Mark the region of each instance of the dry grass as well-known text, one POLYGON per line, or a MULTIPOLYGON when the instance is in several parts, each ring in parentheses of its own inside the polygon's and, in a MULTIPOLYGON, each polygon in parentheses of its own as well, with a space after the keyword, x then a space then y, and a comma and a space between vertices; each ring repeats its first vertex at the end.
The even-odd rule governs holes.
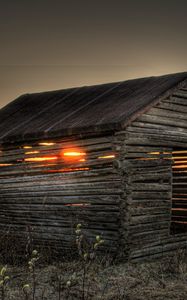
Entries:
MULTIPOLYGON (((82 282, 83 276, 81 262, 78 260, 71 262, 66 262, 56 263, 49 265, 39 265, 36 269, 36 279, 37 283, 36 290, 36 300, 59 300, 59 286, 60 288, 60 299, 66 300, 77 299, 82 299, 87 300, 91 299, 114 300, 119 300, 123 299, 128 300, 159 300, 168 299, 183 300, 187 299, 187 256, 185 251, 178 251, 171 257, 154 261, 149 263, 139 263, 135 264, 125 263, 112 263, 108 258, 102 262, 97 259, 90 265, 86 272, 85 289, 84 298, 82 291, 82 282), (71 281, 71 286, 67 286, 67 281, 71 281), (72 274, 76 274, 74 279, 72 279, 72 274)), ((30 276, 27 266, 14 266, 8 265, 8 272, 11 279, 7 288, 6 299, 15 300, 19 300, 26 299, 22 290, 23 284, 30 282, 30 276)))

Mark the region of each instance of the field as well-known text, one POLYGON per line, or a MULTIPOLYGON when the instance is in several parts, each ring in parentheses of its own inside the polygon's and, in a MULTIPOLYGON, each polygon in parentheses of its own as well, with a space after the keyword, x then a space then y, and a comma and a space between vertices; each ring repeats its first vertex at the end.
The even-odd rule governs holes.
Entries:
POLYGON ((76 259, 71 259, 66 257, 59 259, 52 257, 47 257, 46 253, 40 253, 35 250, 26 258, 15 259, 10 263, 5 266, 5 253, 1 257, 2 263, 0 275, 0 291, 2 300, 71 300, 75 299, 86 300, 123 300, 161 300, 165 299, 172 300, 183 300, 187 299, 187 254, 185 250, 179 250, 166 258, 158 259, 154 261, 137 263, 124 262, 120 262, 109 256, 98 255, 97 250, 102 242, 101 238, 97 236, 95 241, 89 249, 79 243, 81 235, 78 232, 78 254, 76 259))

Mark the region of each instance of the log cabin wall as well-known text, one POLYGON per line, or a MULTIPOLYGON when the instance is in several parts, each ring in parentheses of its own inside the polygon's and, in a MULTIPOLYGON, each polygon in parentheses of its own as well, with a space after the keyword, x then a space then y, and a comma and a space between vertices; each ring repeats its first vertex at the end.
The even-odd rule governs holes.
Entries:
POLYGON ((121 167, 124 173, 126 185, 126 202, 128 221, 128 231, 129 257, 135 260, 141 260, 150 257, 157 257, 170 252, 175 249, 182 247, 187 246, 187 233, 172 234, 171 229, 171 223, 175 221, 175 218, 179 218, 177 211, 186 218, 187 212, 185 202, 187 198, 187 181, 184 175, 186 170, 186 164, 181 163, 182 177, 176 177, 181 175, 177 173, 179 169, 175 169, 174 163, 174 154, 172 154, 174 149, 187 150, 187 85, 178 89, 169 97, 163 100, 158 104, 139 117, 126 128, 126 130, 116 133, 116 139, 121 141, 123 145, 124 156, 121 160, 121 167), (177 209, 177 203, 183 203, 182 209, 177 209), (177 195, 182 187, 182 196, 177 195))
POLYGON ((7 232, 9 238, 12 236, 25 246, 29 233, 35 245, 45 246, 45 244, 53 248, 70 249, 75 246, 75 242, 74 229, 76 224, 81 223, 86 236, 92 240, 97 234, 101 234, 104 240, 103 249, 109 252, 116 252, 122 240, 121 221, 121 211, 123 188, 122 181, 117 169, 112 165, 116 155, 113 145, 113 136, 98 136, 100 137, 84 138, 80 139, 74 138, 43 141, 38 141, 33 143, 11 144, 2 145, 1 149, 0 164, 0 203, 1 207, 0 216, 0 230, 3 235, 7 232))
POLYGON ((8 237, 13 236, 24 245, 30 237, 36 245, 48 245, 55 248, 68 250, 75 246, 74 227, 77 223, 81 223, 87 236, 92 239, 99 233, 104 239, 103 250, 117 253, 120 248, 122 256, 137 260, 152 256, 159 256, 179 247, 187 245, 187 234, 171 234, 171 221, 175 224, 186 217, 185 192, 186 185, 185 166, 182 175, 178 173, 177 166, 183 164, 181 152, 177 158, 178 151, 186 151, 187 133, 187 86, 186 82, 187 72, 169 75, 131 80, 89 87, 84 87, 48 92, 23 95, 0 110, 0 138, 1 142, 0 155, 0 232, 8 237), (70 155, 66 152, 74 152, 70 155))

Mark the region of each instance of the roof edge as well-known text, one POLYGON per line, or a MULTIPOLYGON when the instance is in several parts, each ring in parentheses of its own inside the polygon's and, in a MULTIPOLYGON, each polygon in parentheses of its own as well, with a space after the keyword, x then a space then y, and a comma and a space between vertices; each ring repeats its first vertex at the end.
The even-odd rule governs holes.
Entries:
POLYGON ((121 122, 121 129, 123 129, 130 125, 133 122, 140 116, 145 113, 149 110, 154 106, 158 104, 163 100, 168 97, 173 93, 180 88, 181 88, 187 85, 187 72, 184 72, 185 75, 186 73, 186 78, 179 82, 177 85, 175 84, 170 88, 159 96, 155 98, 152 102, 141 109, 139 110, 128 118, 125 122, 121 122))
MULTIPOLYGON (((146 78, 153 78, 171 75, 180 75, 184 78, 179 80, 177 84, 175 82, 172 87, 168 89, 160 95, 155 98, 152 102, 146 105, 130 116, 126 121, 119 123, 106 124, 89 126, 90 127, 85 127, 69 128, 63 129, 63 133, 59 130, 47 133, 45 132, 30 133, 25 135, 14 135, 3 138, 0 142, 2 144, 8 144, 18 143, 29 142, 34 141, 40 139, 53 139, 62 137, 63 138, 69 136, 75 136, 80 137, 87 136, 92 134, 99 135, 116 131, 124 130, 128 126, 140 116, 146 112, 155 105, 162 101, 164 98, 168 97, 179 88, 184 87, 187 83, 187 72, 180 73, 176 73, 159 76, 143 77, 146 78)), ((24 94, 19 97, 27 96, 29 94, 24 94)), ((135 79, 130 79, 129 81, 135 79)))

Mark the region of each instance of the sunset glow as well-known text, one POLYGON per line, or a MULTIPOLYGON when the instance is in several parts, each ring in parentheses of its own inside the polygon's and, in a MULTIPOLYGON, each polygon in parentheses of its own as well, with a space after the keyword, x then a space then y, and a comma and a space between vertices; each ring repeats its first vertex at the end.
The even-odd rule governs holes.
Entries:
POLYGON ((51 146, 56 144, 57 143, 49 142, 42 142, 38 144, 41 146, 51 146))
POLYGON ((180 165, 176 166, 176 165, 171 167, 174 169, 187 168, 187 165, 180 165))
POLYGON ((78 149, 68 149, 66 150, 61 152, 61 156, 65 162, 76 163, 81 162, 85 162, 86 160, 86 153, 82 151, 81 151, 78 149))
POLYGON ((53 157, 37 157, 25 158, 25 161, 30 162, 35 162, 48 161, 55 160, 59 158, 56 156, 53 157))
POLYGON ((66 151, 68 152, 64 152, 63 155, 67 157, 77 157, 84 156, 87 154, 83 152, 73 151, 66 151))
POLYGON ((36 154, 40 152, 38 151, 28 151, 30 152, 25 152, 26 155, 32 154, 36 154))
POLYGON ((115 158, 115 155, 108 155, 104 156, 99 156, 98 159, 106 159, 115 158))
POLYGON ((78 171, 88 171, 91 169, 87 167, 83 168, 65 168, 57 170, 49 170, 46 172, 52 173, 56 172, 61 173, 71 172, 78 171))

